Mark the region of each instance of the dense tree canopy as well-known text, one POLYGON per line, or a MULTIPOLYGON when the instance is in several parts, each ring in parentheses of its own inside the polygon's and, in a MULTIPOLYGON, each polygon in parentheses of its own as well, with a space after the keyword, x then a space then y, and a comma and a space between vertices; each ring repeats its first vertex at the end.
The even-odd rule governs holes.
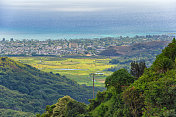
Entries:
POLYGON ((105 82, 105 86, 108 88, 111 87, 115 87, 116 91, 119 92, 121 91, 121 87, 123 86, 127 86, 134 82, 134 77, 130 75, 126 69, 121 69, 117 71, 116 71, 110 76, 107 77, 105 82))
POLYGON ((176 116, 176 67, 175 69, 176 46, 175 39, 173 39, 172 43, 171 43, 165 48, 161 54, 157 56, 155 61, 151 67, 146 70, 145 71, 143 75, 126 90, 123 93, 123 99, 125 102, 130 108, 133 115, 134 116, 157 116, 172 117, 176 116), (139 106, 134 106, 137 105, 139 106))

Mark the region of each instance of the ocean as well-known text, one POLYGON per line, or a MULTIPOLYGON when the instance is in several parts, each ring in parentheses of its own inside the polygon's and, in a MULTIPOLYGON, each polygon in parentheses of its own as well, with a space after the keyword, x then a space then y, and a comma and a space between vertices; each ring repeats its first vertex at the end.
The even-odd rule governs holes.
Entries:
POLYGON ((176 9, 159 10, 153 11, 149 10, 141 11, 139 10, 134 12, 130 11, 114 11, 108 12, 110 11, 96 12, 44 12, 22 11, 2 10, 1 8, 0 15, 0 40, 5 37, 8 41, 10 38, 14 38, 15 40, 30 39, 44 40, 49 39, 88 39, 97 38, 110 37, 129 36, 131 37, 137 35, 160 35, 164 34, 168 35, 172 35, 176 33, 176 9))

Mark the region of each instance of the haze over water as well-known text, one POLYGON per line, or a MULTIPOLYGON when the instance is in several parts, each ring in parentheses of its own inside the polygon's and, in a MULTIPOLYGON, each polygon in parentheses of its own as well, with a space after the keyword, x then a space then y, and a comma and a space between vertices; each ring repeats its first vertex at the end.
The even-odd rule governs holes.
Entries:
POLYGON ((2 37, 7 39, 11 38, 18 39, 37 39, 41 40, 50 39, 61 39, 80 38, 113 37, 117 37, 121 35, 126 36, 142 35, 151 34, 163 34, 176 33, 176 0, 117 0, 119 1, 111 0, 96 0, 96 2, 93 0, 87 0, 83 1, 79 0, 0 0, 0 41, 2 37))

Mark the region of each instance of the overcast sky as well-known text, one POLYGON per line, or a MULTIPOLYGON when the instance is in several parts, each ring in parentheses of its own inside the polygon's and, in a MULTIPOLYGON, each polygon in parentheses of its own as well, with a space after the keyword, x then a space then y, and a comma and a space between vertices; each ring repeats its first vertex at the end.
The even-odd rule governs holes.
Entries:
POLYGON ((140 8, 147 9, 173 9, 171 10, 176 9, 176 0, 0 0, 0 8, 7 9, 18 10, 37 11, 41 11, 68 12, 93 12, 104 11, 121 9, 122 10, 143 10, 140 8))

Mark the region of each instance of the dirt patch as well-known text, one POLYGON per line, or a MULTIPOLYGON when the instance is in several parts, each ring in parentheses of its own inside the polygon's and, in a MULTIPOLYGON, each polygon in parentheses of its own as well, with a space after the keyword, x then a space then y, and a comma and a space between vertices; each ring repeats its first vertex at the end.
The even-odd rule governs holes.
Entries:
POLYGON ((105 81, 105 79, 98 79, 96 80, 100 83, 104 83, 105 81))

